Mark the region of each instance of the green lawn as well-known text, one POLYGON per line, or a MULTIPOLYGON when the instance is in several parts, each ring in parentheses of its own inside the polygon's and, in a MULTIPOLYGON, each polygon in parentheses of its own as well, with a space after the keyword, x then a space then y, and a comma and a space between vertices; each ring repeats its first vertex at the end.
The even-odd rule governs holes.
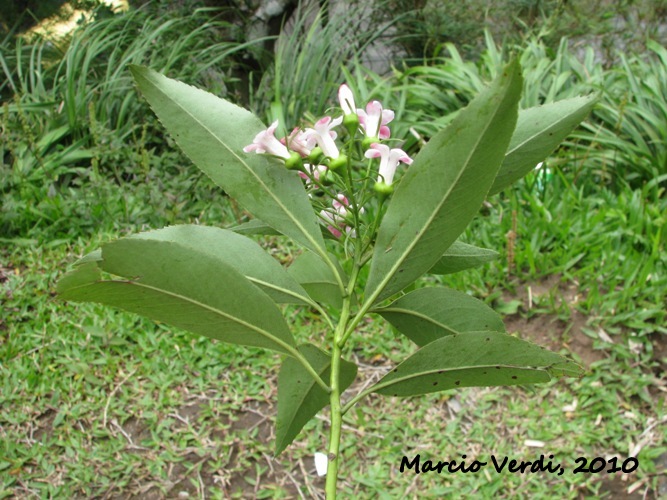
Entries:
MULTIPOLYGON (((341 488, 344 497, 381 498, 461 495, 578 498, 632 490, 636 499, 665 487, 663 478, 667 448, 664 315, 659 300, 664 287, 664 258, 644 254, 621 235, 633 233, 613 216, 627 211, 630 192, 605 205, 588 197, 575 204, 576 191, 564 189, 533 206, 522 203, 531 198, 519 189, 504 200, 492 199, 492 206, 468 229, 469 242, 505 241, 512 206, 518 207, 513 272, 508 276, 506 258, 481 269, 453 276, 448 283, 484 298, 506 314, 508 329, 553 349, 569 351, 589 369, 582 379, 565 379, 530 388, 466 389, 425 397, 398 399, 373 396, 346 417, 341 488), (401 457, 412 459, 418 453, 422 461, 478 460, 489 464, 476 473, 400 473, 401 457), (564 466, 564 474, 495 472, 490 456, 532 461, 543 455, 564 466), (633 473, 574 473, 577 457, 623 460, 636 454, 640 465, 633 473), (629 259, 634 270, 652 264, 650 279, 638 272, 633 280, 624 266, 629 259), (605 245, 591 245, 593 225, 605 245), (583 252, 574 265, 562 264, 583 252), (556 223, 554 215, 568 209, 556 223)), ((272 457, 278 359, 265 351, 226 346, 97 305, 62 304, 54 295, 54 282, 74 259, 119 232, 98 234, 85 243, 7 242, 1 255, 0 380, 3 388, 0 415, 2 497, 134 496, 156 498, 187 492, 197 497, 224 498, 322 496, 323 480, 314 474, 313 453, 325 449, 327 414, 309 423, 297 441, 276 459, 272 457)), ((405 341, 369 322, 361 327, 350 343, 361 370, 350 394, 377 378, 413 348, 405 341)), ((299 340, 319 338, 325 330, 315 314, 293 308, 284 310, 299 340)), ((294 252, 275 238, 263 240, 282 261, 290 261, 294 252)))

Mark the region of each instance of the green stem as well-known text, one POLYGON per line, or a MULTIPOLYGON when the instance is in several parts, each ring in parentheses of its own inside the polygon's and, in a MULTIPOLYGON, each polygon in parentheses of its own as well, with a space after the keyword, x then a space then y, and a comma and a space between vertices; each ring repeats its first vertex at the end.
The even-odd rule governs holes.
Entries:
MULTIPOLYGON (((344 346, 353 331, 364 316, 372 306, 372 301, 366 301, 362 306, 350 323, 346 327, 340 339, 339 346, 344 346)), ((372 256, 372 254, 365 256, 361 255, 365 252, 367 246, 362 249, 358 248, 353 276, 350 282, 352 286, 356 285, 356 279, 359 272, 372 256)), ((378 210, 372 227, 371 234, 375 234, 378 226, 381 220, 381 212, 384 200, 380 199, 378 206, 378 210)), ((353 287, 349 287, 350 291, 353 291, 353 287)))
POLYGON ((350 140, 346 145, 347 153, 347 163, 346 167, 347 183, 347 191, 350 199, 350 203, 354 220, 354 227, 357 233, 358 238, 360 234, 359 215, 358 211, 359 207, 355 194, 353 179, 352 178, 351 151, 354 141, 350 140))
MULTIPOLYGON (((374 236, 377 232, 377 228, 378 228, 381 221, 381 216, 383 205, 385 201, 385 197, 379 197, 378 202, 377 211, 369 232, 372 237, 368 240, 360 251, 358 255, 363 255, 374 242, 374 236)), ((366 257, 360 257, 359 265, 362 267, 370 260, 372 254, 366 257)))
MULTIPOLYGON (((343 334, 341 338, 342 346, 346 342, 349 337, 359 323, 363 318, 367 312, 371 309, 375 300, 381 291, 383 287, 378 287, 378 289, 368 298, 365 301, 357 312, 357 313, 347 326, 346 330, 343 334)), ((359 262, 362 266, 364 264, 368 261, 366 259, 362 264, 359 262)))
POLYGON ((340 320, 334 334, 334 338, 332 356, 330 386, 330 406, 331 422, 329 439, 328 458, 328 465, 325 491, 327 500, 334 500, 336 497, 336 490, 338 471, 338 467, 340 459, 340 446, 342 422, 340 379, 341 353, 341 348, 339 344, 350 316, 350 298, 348 294, 344 299, 340 320))
MULTIPOLYGON (((348 288, 348 303, 347 314, 345 318, 345 324, 349 320, 350 314, 349 307, 349 303, 354 292, 354 288, 356 284, 361 266, 356 262, 350 276, 348 288)), ((338 347, 342 349, 349 335, 345 335, 347 329, 347 325, 343 325, 340 329, 340 333, 335 336, 335 342, 338 347)))
POLYGON ((336 497, 336 490, 338 470, 342 419, 340 399, 339 374, 340 374, 340 359, 341 349, 335 343, 332 354, 330 403, 331 413, 331 423, 329 440, 328 461, 326 484, 326 500, 334 500, 336 497))
POLYGON ((353 331, 361 320, 371 307, 372 305, 371 301, 367 301, 358 312, 352 320, 343 334, 341 338, 341 345, 344 345, 353 331))
POLYGON ((354 185, 351 173, 352 166, 350 161, 354 141, 352 136, 346 145, 348 161, 346 168, 347 180, 347 191, 349 195, 357 238, 355 245, 354 267, 346 289, 343 294, 343 304, 339 321, 334 333, 332 354, 330 388, 330 408, 331 422, 329 440, 327 474, 325 491, 327 500, 335 500, 336 494, 338 470, 340 461, 340 448, 342 421, 340 374, 342 349, 345 343, 344 338, 351 315, 351 305, 360 269, 364 266, 360 264, 362 244, 360 238, 361 229, 360 225, 358 200, 355 195, 354 185))

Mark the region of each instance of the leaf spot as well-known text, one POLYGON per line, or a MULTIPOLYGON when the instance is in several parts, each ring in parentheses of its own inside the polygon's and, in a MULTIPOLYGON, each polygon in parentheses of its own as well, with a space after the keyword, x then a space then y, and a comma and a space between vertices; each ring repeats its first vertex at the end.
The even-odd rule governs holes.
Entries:
POLYGON ((460 385, 460 381, 456 380, 458 381, 455 381, 455 385, 458 385, 456 386, 460 385))

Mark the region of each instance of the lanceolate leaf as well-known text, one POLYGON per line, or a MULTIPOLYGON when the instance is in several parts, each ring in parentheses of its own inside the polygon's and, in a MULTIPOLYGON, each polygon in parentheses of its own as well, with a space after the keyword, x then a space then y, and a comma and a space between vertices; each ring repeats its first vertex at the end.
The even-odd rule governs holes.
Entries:
POLYGON ((496 259, 499 254, 493 250, 478 247, 457 241, 455 241, 447 250, 444 254, 428 272, 432 274, 452 274, 470 268, 478 266, 496 259))
POLYGON ((423 346, 444 336, 473 331, 505 331, 505 327, 499 315, 481 301, 461 292, 445 288, 428 287, 416 290, 405 295, 386 307, 372 311, 379 314, 393 325, 396 329, 418 345, 423 346))
POLYGON ((166 77, 152 70, 138 66, 131 66, 131 71, 138 86, 160 120, 183 150, 199 168, 254 215, 281 233, 294 239, 317 252, 324 252, 324 243, 315 216, 302 183, 295 173, 287 170, 281 162, 266 155, 244 153, 243 148, 251 143, 256 134, 266 128, 257 117, 248 111, 204 91, 166 77))
POLYGON ((546 158, 568 135, 575 128, 585 119, 597 101, 597 96, 591 96, 570 98, 536 107, 526 109, 519 112, 516 128, 513 135, 503 163, 490 190, 489 195, 497 193, 530 172, 538 163, 546 158))
POLYGON ((191 250, 193 260, 201 253, 207 254, 218 261, 226 264, 233 268, 258 286, 274 300, 279 303, 287 303, 304 304, 310 302, 307 292, 293 279, 281 265, 261 248, 258 243, 246 237, 231 231, 219 228, 195 225, 177 225, 157 230, 140 233, 130 238, 148 239, 175 243, 191 250))
MULTIPOLYGON (((278 379, 278 407, 276 423, 276 456, 280 453, 293 441, 305 424, 329 403, 329 395, 316 383, 312 377, 299 362, 292 358, 286 358, 282 364, 278 379)), ((323 380, 328 381, 330 376, 331 356, 310 343, 299 346, 300 351, 323 380)), ((341 359, 340 372, 340 388, 341 392, 351 385, 356 375, 357 366, 353 363, 341 359)))
POLYGON ((546 382, 556 376, 580 376, 584 372, 579 365, 557 354, 531 343, 503 333, 493 332, 469 332, 441 338, 423 347, 395 368, 375 385, 374 392, 385 395, 403 397, 430 393, 455 388, 475 386, 493 386, 527 384, 546 382))
POLYGON ((230 343, 268 348, 283 353, 294 353, 295 343, 278 308, 268 296, 229 265, 204 253, 197 253, 188 248, 171 242, 133 238, 126 238, 102 246, 102 260, 85 262, 63 277, 58 284, 57 291, 64 300, 96 302, 117 307, 199 334, 230 343), (103 279, 100 270, 116 276, 116 278, 103 279))
MULTIPOLYGON (((342 294, 335 277, 331 270, 320 257, 310 252, 304 252, 296 258, 287 270, 290 275, 307 291, 311 298, 318 302, 329 304, 335 307, 341 307, 342 303, 342 294)), ((339 269, 340 276, 344 276, 343 270, 339 269)))
POLYGON ((507 66, 495 82, 461 111, 448 127, 433 137, 417 156, 398 185, 379 229, 365 294, 367 302, 376 303, 398 292, 430 269, 462 232, 478 210, 492 183, 504 156, 516 121, 517 107, 522 85, 519 65, 515 62, 507 66))

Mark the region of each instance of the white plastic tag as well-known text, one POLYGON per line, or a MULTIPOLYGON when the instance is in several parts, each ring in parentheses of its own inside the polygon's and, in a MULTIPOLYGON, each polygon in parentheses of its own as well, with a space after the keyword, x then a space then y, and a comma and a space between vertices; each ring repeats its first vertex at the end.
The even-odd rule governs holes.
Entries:
POLYGON ((328 466, 328 458, 326 454, 318 452, 314 453, 314 459, 316 470, 318 476, 325 476, 327 472, 328 466))

